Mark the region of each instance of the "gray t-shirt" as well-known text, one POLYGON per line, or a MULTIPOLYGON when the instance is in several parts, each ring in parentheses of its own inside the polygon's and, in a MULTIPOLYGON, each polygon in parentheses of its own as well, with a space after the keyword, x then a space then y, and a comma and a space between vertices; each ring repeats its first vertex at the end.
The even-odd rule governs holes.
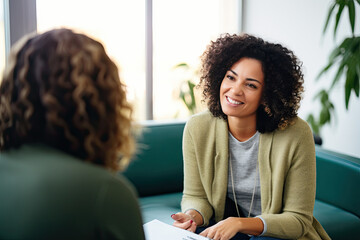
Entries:
POLYGON ((261 205, 260 182, 259 170, 257 166, 259 141, 260 133, 256 132, 251 138, 243 142, 238 141, 229 131, 229 155, 228 190, 227 196, 234 201, 233 189, 232 186, 230 162, 231 160, 234 187, 237 203, 244 215, 240 217, 247 217, 249 212, 255 183, 256 183, 255 194, 250 216, 256 216, 261 214, 261 205))

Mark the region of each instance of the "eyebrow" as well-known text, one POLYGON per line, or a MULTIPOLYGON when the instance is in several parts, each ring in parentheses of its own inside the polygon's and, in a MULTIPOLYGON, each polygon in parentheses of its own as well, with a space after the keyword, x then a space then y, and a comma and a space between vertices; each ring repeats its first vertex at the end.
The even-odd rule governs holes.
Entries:
MULTIPOLYGON (((257 82, 262 85, 262 83, 258 80, 251 78, 247 78, 245 79, 249 81, 253 81, 257 82)), ((238 76, 238 74, 234 71, 231 69, 228 70, 234 74, 234 75, 238 76)))

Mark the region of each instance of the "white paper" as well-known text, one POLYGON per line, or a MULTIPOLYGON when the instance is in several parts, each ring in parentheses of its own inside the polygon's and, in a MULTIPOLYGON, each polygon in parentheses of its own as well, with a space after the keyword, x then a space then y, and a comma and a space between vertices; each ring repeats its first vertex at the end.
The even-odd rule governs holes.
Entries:
POLYGON ((156 219, 155 219, 145 224, 144 225, 144 229, 146 240, 209 240, 209 238, 204 237, 189 231, 178 228, 160 221, 156 219))

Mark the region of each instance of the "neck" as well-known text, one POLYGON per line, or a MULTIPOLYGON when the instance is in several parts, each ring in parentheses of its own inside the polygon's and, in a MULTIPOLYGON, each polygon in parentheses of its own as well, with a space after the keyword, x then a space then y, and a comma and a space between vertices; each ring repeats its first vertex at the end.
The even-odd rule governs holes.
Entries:
POLYGON ((248 119, 245 120, 234 117, 228 116, 228 120, 229 130, 230 132, 237 140, 242 142, 247 140, 251 138, 256 132, 256 118, 248 119))

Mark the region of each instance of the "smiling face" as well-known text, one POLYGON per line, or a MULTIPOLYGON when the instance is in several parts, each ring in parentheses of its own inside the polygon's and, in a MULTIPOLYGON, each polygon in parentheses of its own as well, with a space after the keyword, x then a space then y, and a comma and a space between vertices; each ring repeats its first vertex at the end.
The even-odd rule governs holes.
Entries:
POLYGON ((220 87, 220 102, 223 112, 229 117, 233 117, 241 119, 253 120, 256 121, 256 111, 261 103, 264 86, 264 74, 262 68, 262 63, 258 60, 250 58, 241 58, 227 71, 220 87))

